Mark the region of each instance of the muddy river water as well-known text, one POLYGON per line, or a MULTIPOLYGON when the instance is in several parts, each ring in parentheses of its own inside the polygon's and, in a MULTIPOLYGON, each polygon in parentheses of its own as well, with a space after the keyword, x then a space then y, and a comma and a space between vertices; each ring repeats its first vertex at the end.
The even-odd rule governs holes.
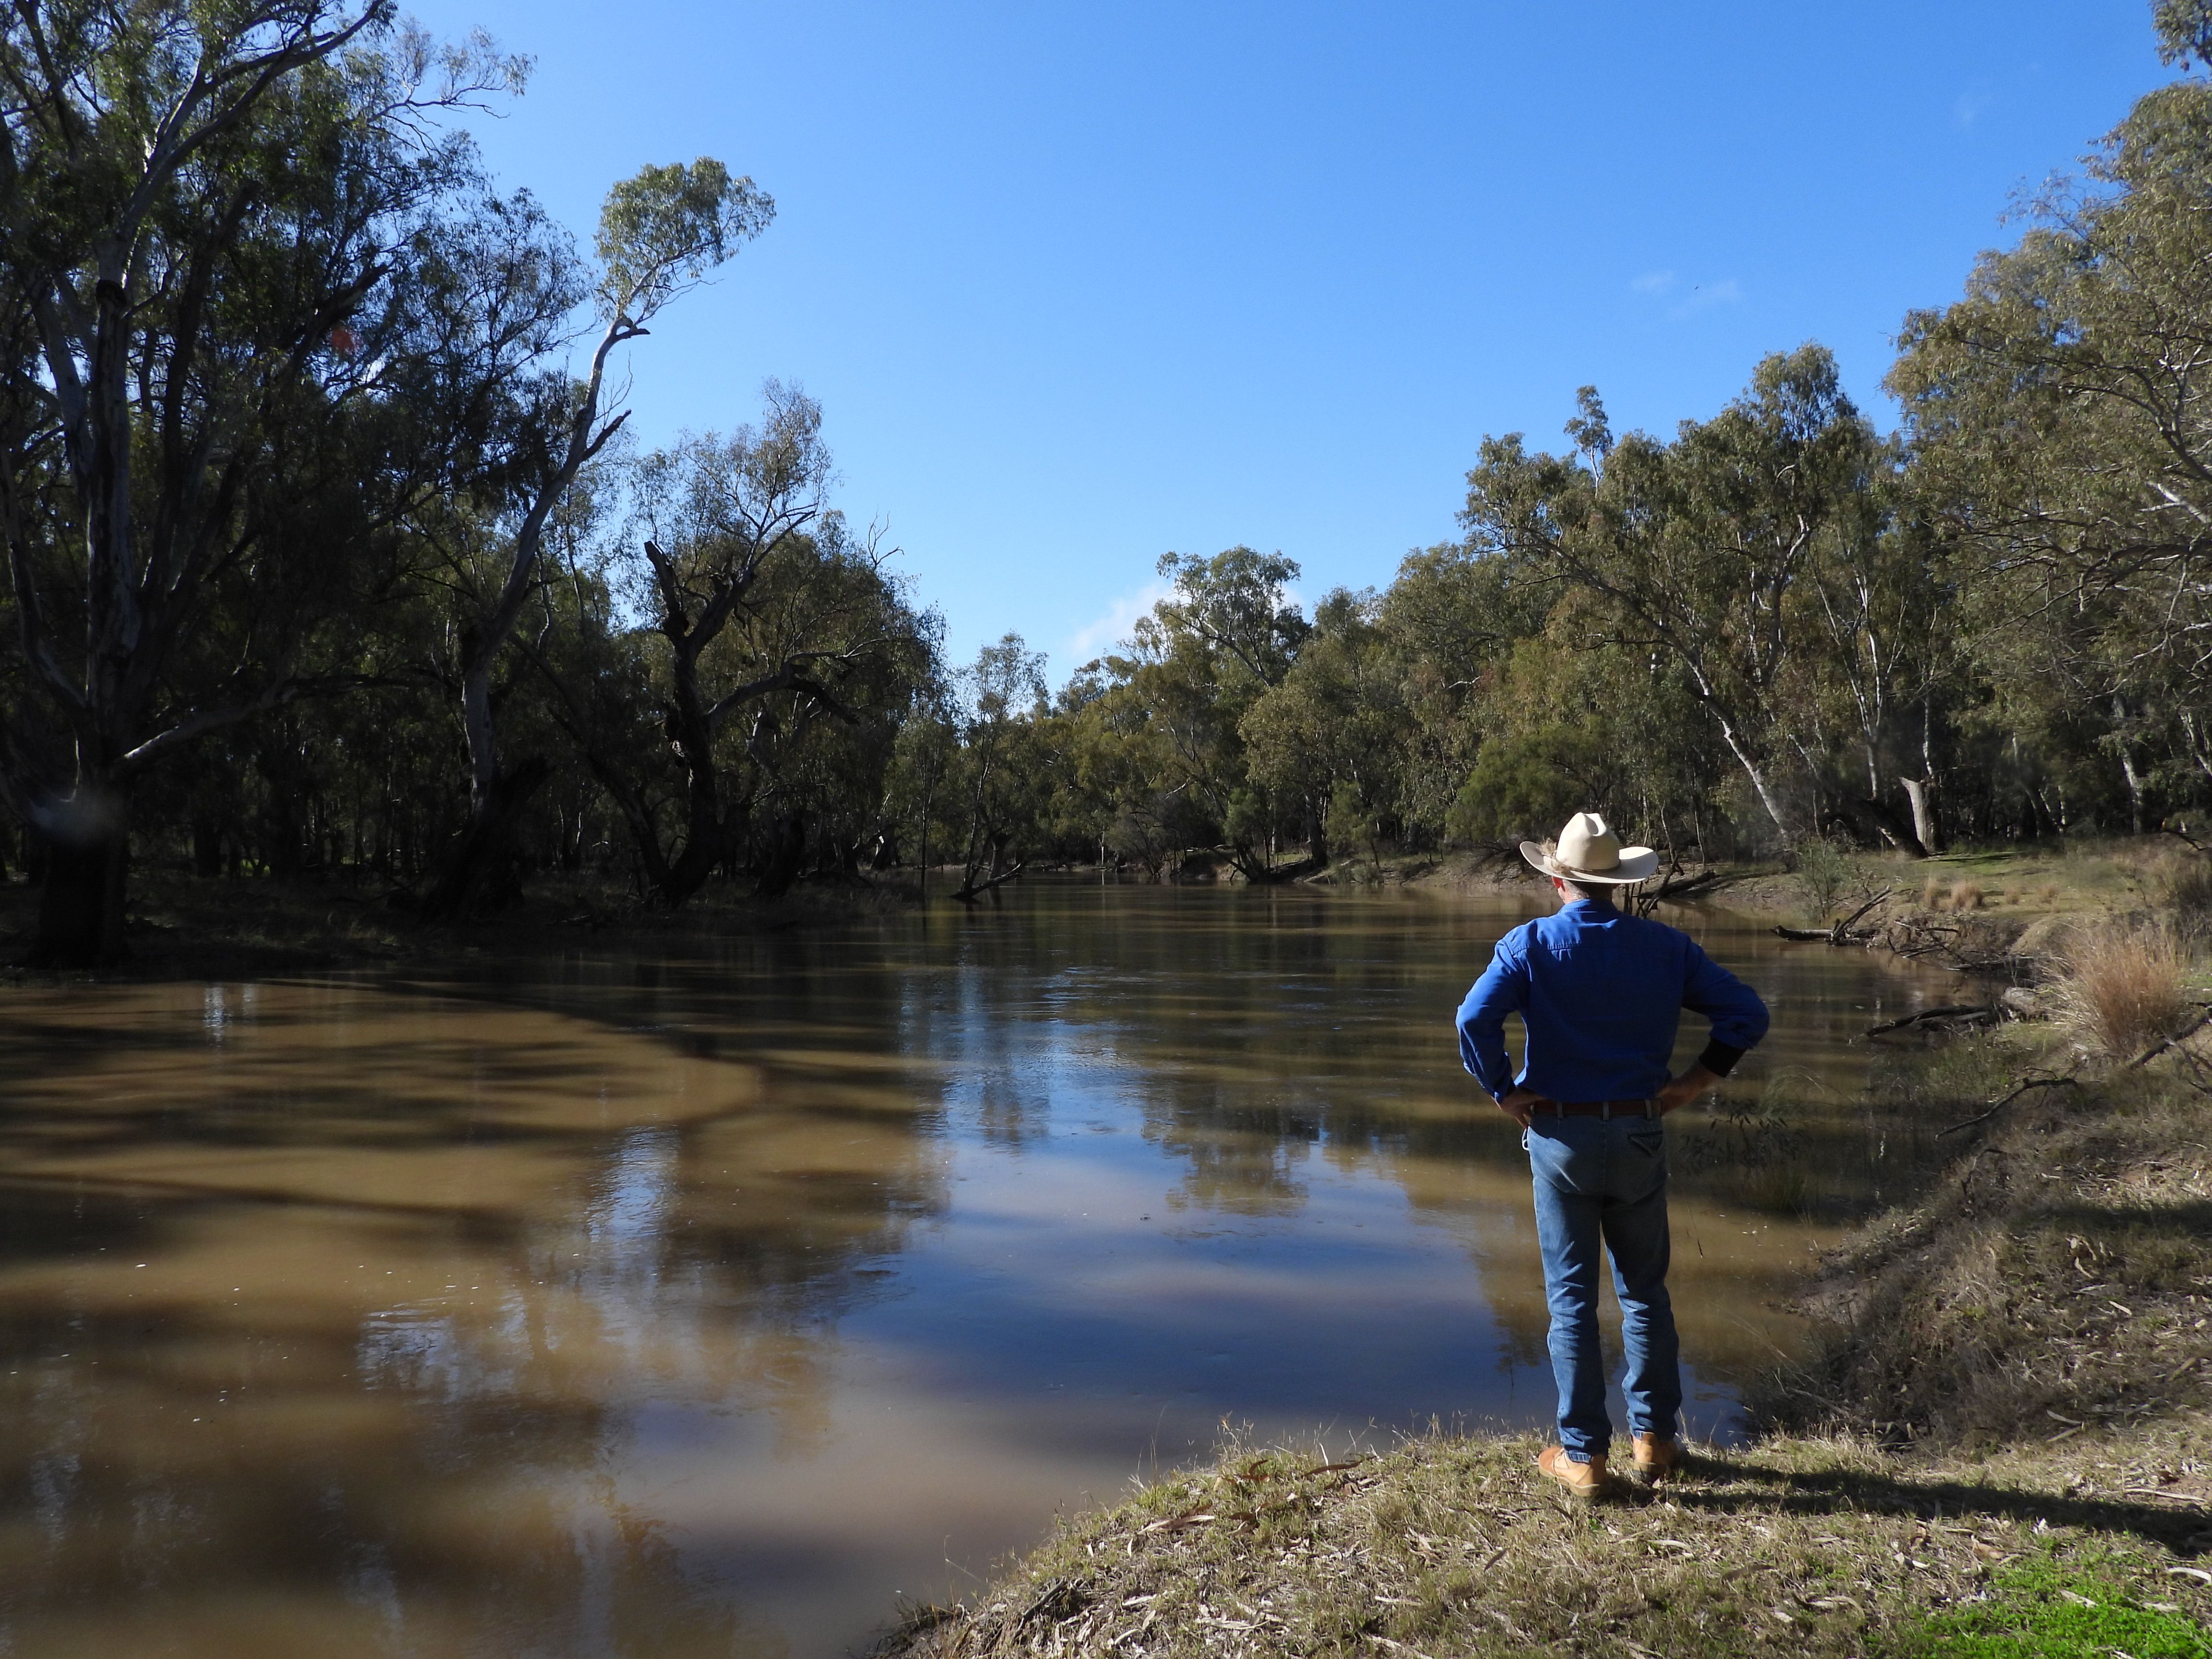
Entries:
MULTIPOLYGON (((1206 1449, 1226 1422, 1340 1444, 1428 1425, 1548 1419, 1541 1286, 1517 1133, 1459 1070, 1449 1019, 1496 936, 1527 908, 1433 895, 1092 886, 1073 881, 1006 891, 1000 902, 632 956, 580 944, 568 956, 300 981, 0 992, 0 1652, 13 1656, 836 1656, 858 1647, 908 1599, 947 1599, 1071 1508, 1206 1449)), ((1712 1110, 1676 1119, 1675 1278, 1696 1433, 1729 1434, 1738 1382, 1798 1339, 1783 1302, 1811 1252, 1882 1192, 1912 1133, 1868 1096, 1867 1024, 1955 991, 1859 952, 1782 944, 1740 917, 1677 915, 1774 1004, 1777 1029, 1712 1110)))

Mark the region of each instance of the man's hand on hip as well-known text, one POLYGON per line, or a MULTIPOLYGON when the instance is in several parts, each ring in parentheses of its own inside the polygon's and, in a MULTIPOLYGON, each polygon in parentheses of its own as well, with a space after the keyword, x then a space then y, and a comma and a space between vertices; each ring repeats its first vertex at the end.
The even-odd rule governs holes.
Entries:
POLYGON ((1678 1077, 1672 1079, 1657 1091, 1654 1097, 1662 1115, 1693 1103, 1720 1078, 1702 1064, 1693 1064, 1678 1077))
POLYGON ((1548 1103, 1547 1097, 1524 1087, 1516 1087, 1498 1100, 1499 1108, 1524 1128, 1529 1127, 1534 1108, 1548 1103))

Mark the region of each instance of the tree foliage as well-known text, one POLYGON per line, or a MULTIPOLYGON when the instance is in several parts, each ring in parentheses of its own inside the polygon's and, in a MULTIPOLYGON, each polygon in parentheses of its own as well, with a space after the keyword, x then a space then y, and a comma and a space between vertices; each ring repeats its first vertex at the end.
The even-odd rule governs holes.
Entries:
POLYGON ((2177 80, 2141 99, 2075 179, 2042 194, 2014 244, 1982 258, 1958 301, 1909 316, 1888 382, 1905 419, 1881 433, 1815 343, 1765 356, 1723 408, 1664 433, 1616 432, 1597 388, 1578 391, 1553 447, 1504 433, 1475 453, 1457 538, 1409 553, 1386 586, 1298 599, 1296 562, 1247 546, 1160 560, 1170 590, 1120 644, 1051 689, 1042 656, 1009 634, 957 672, 881 539, 837 513, 820 409, 772 381, 758 419, 641 454, 628 439, 617 356, 773 221, 769 196, 714 158, 644 167, 608 191, 588 258, 526 192, 497 190, 447 115, 520 86, 526 66, 478 37, 447 48, 369 7, 305 0, 27 0, 0 19, 0 520, 8 574, 0 657, 0 850, 42 882, 40 957, 100 962, 122 950, 131 863, 374 880, 434 916, 481 915, 542 870, 595 871, 666 907, 723 881, 765 895, 895 864, 958 862, 964 896, 1054 860, 1278 879, 1335 862, 1541 836, 1582 806, 1680 856, 1767 853, 2144 827, 2212 802, 2212 9, 2160 0, 2152 21, 2177 80))

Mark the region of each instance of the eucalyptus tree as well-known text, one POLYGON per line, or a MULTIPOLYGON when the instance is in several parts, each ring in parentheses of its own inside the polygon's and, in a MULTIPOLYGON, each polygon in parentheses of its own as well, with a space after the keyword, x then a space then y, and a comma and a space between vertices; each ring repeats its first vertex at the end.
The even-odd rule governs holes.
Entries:
POLYGON ((918 684, 899 718, 890 759, 884 775, 882 806, 887 833, 885 851, 897 862, 912 859, 926 892, 933 859, 960 834, 955 822, 960 759, 958 720, 947 677, 937 671, 918 684))
POLYGON ((1399 779, 1400 811, 1417 836, 1439 838, 1446 832, 1488 726, 1488 699, 1516 641, 1539 634, 1562 588, 1562 578, 1547 567, 1508 559, 1466 543, 1444 544, 1407 555, 1376 606, 1376 621, 1401 667, 1407 726, 1399 779))
MULTIPOLYGON (((1909 317, 1889 384, 1905 404, 1917 483, 1963 577, 1967 634, 2008 725, 2071 750, 2086 720, 2108 793, 2123 797, 2136 823, 2145 823, 2161 766, 2172 794, 2202 798, 2212 785, 2212 85, 2197 72, 2143 96, 2088 161, 2084 177, 2045 192, 2018 246, 1984 256, 1957 303, 1909 317)), ((2169 0, 2154 15, 2166 60, 2202 70, 2212 40, 2212 8, 2169 0)))
MULTIPOLYGON (((1530 453, 1518 435, 1485 441, 1462 519, 1480 550, 1551 568, 1604 603, 1589 612, 1591 642, 1663 657, 1674 665, 1786 845, 1802 828, 1785 805, 1783 777, 1794 757, 1821 770, 1789 681, 1806 657, 1804 586, 1822 565, 1849 564, 1874 531, 1872 502, 1887 459, 1884 445, 1842 391, 1832 356, 1812 345, 1761 362, 1747 392, 1708 422, 1684 422, 1672 443, 1634 433, 1614 441, 1593 389, 1583 389, 1582 414, 1570 428, 1578 454, 1530 453)), ((1902 818, 1876 797, 1854 801, 1895 833, 1902 818)))
MULTIPOLYGON (((1299 575, 1296 562, 1240 545, 1209 558, 1169 553, 1157 568, 1174 583, 1172 592, 1136 623, 1124 652, 1104 658, 1121 727, 1148 749, 1156 791, 1227 842, 1232 860, 1245 874, 1265 876, 1267 809, 1254 798, 1241 722, 1261 696, 1284 679, 1310 628, 1285 590, 1299 575)), ((1305 827, 1309 836, 1319 837, 1318 802, 1314 802, 1305 827)))
POLYGON ((1405 665, 1377 620, 1380 605, 1376 594, 1338 589, 1316 605, 1310 629, 1279 680, 1254 701, 1239 722, 1251 781, 1274 799, 1299 802, 1314 816, 1325 817, 1324 834, 1329 841, 1342 839, 1356 823, 1352 839, 1372 843, 1385 822, 1402 828, 1402 770, 1413 730, 1405 699, 1405 665))
POLYGON ((887 863, 896 825, 890 795, 902 726, 930 704, 941 674, 942 622, 937 612, 913 605, 905 582, 891 576, 877 535, 854 536, 834 511, 770 564, 744 620, 718 649, 719 672, 748 684, 769 686, 744 708, 742 751, 731 738, 738 811, 746 827, 757 890, 773 893, 805 872, 829 879, 858 880, 863 862, 887 863), (780 863, 762 856, 768 848, 781 850, 780 863), (799 670, 781 684, 787 665, 799 670))
POLYGON ((629 508, 615 550, 587 574, 568 559, 562 586, 575 597, 567 625, 549 616, 544 643, 523 641, 551 684, 564 724, 629 828, 654 902, 672 908, 693 896, 718 868, 750 863, 763 887, 781 891, 805 855, 809 818, 842 820, 838 862, 849 866, 862 830, 876 832, 895 721, 934 665, 929 625, 907 605, 890 576, 879 536, 856 537, 827 502, 832 468, 816 402, 771 380, 760 426, 688 439, 629 467, 629 508), (817 728, 824 718, 846 738, 825 740, 817 728))
POLYGON ((966 824, 963 880, 954 896, 968 900, 1019 874, 1026 862, 1027 843, 1036 833, 1055 780, 1044 765, 1038 726, 1048 711, 1044 678, 1045 655, 1030 651, 1019 635, 1010 633, 981 649, 975 662, 957 676, 966 824))
POLYGON ((451 445, 410 425, 383 374, 412 353, 422 380, 470 382, 471 399, 487 410, 532 343, 529 322, 507 349, 477 340, 434 373, 418 360, 426 337, 396 297, 413 270, 450 243, 455 212, 474 218, 483 194, 465 139, 439 134, 437 114, 521 77, 481 39, 449 52, 393 25, 386 6, 270 0, 216 8, 176 0, 27 0, 0 21, 0 526, 6 538, 21 688, 0 718, 0 792, 49 849, 33 957, 50 963, 93 963, 121 955, 131 798, 149 768, 199 738, 351 676, 317 651, 323 623, 343 613, 402 505, 447 467, 451 445))
POLYGON ((629 412, 607 409, 611 362, 618 348, 650 332, 649 325, 672 301, 699 283, 771 222, 775 204, 750 178, 732 176, 720 161, 703 156, 693 163, 650 166, 614 186, 603 203, 595 246, 600 269, 592 293, 599 328, 582 380, 568 390, 556 432, 512 488, 491 556, 460 544, 446 560, 446 576, 465 605, 457 653, 459 709, 469 759, 470 814, 422 905, 431 918, 458 917, 498 907, 508 895, 513 832, 519 814, 549 769, 543 757, 529 757, 510 769, 503 763, 494 703, 497 672, 530 599, 548 574, 540 565, 550 517, 584 469, 612 442, 629 412))

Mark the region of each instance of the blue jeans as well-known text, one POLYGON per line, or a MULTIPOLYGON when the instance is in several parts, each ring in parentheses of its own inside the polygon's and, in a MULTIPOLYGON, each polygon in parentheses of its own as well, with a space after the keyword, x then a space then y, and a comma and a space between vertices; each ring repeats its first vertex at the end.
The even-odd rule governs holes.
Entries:
POLYGON ((1539 1108, 1522 1140, 1531 1159, 1536 1218, 1550 1317, 1549 1346, 1559 1399, 1558 1421, 1561 1444, 1573 1462, 1608 1455, 1612 1435, 1597 1316, 1601 1243, 1612 1259, 1627 1360, 1624 1391, 1632 1432, 1674 1436, 1681 1401, 1677 1336, 1665 1279, 1670 1260, 1664 1122, 1638 1115, 1564 1117, 1539 1108))

